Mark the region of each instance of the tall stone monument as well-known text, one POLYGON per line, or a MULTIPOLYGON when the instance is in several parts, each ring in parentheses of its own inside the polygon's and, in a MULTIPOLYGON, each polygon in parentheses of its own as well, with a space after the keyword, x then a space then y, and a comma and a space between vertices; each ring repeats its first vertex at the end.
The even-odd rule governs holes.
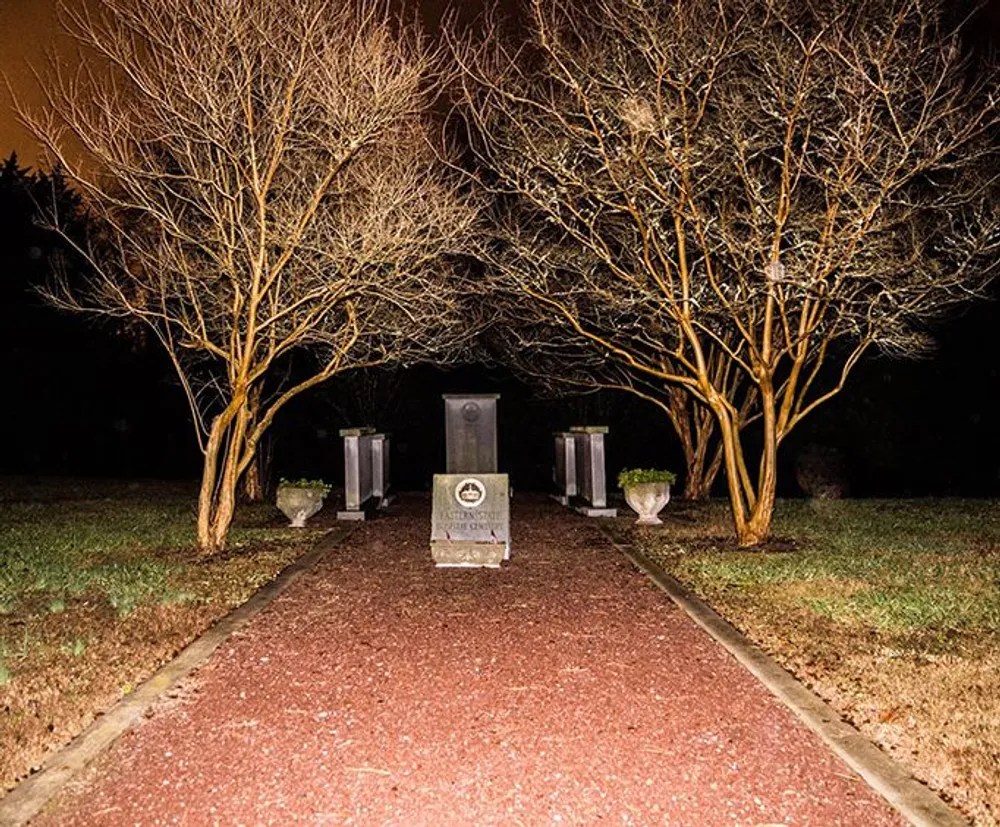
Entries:
POLYGON ((446 454, 446 473, 496 473, 498 468, 497 457, 497 427, 496 407, 499 394, 445 394, 446 454))
POLYGON ((556 493, 552 496, 562 505, 567 507, 578 494, 577 477, 576 434, 571 432, 555 432, 555 463, 553 471, 556 493))
POLYGON ((446 474, 434 474, 431 547, 432 558, 437 566, 496 567, 510 556, 509 525, 509 475, 497 473, 497 429, 496 404, 499 394, 445 394, 446 474))
POLYGON ((366 520, 371 506, 385 507, 389 500, 389 435, 375 432, 371 427, 341 429, 339 433, 344 440, 345 509, 337 512, 337 520, 366 520))
POLYGON ((618 510, 607 506, 604 439, 609 429, 604 426, 574 426, 569 431, 557 432, 555 436, 555 463, 553 471, 556 493, 552 496, 563 505, 574 507, 578 512, 590 517, 615 517, 618 510))
POLYGON ((605 453, 604 438, 609 429, 605 426, 572 426, 570 432, 575 438, 575 449, 577 464, 576 482, 578 495, 585 502, 577 508, 578 512, 587 516, 600 517, 615 517, 617 512, 615 508, 608 508, 607 504, 605 470, 605 453))

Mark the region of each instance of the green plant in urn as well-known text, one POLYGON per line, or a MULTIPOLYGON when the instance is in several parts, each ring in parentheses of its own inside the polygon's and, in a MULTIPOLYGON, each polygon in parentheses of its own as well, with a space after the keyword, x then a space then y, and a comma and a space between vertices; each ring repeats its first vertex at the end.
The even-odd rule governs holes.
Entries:
POLYGON ((617 479, 619 487, 623 490, 627 504, 638 514, 637 525, 658 525, 663 522, 657 515, 670 501, 670 485, 676 481, 676 475, 670 471, 655 469, 624 469, 619 474, 617 479))

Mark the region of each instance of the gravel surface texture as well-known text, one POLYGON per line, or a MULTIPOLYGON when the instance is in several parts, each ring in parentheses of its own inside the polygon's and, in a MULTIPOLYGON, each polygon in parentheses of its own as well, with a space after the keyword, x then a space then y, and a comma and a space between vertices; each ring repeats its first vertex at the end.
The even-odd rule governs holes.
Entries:
POLYGON ((33 825, 269 824, 464 825, 616 824, 621 825, 897 825, 905 823, 788 711, 614 550, 591 522, 541 499, 516 499, 512 516, 513 559, 500 570, 434 569, 429 556, 430 501, 413 494, 354 534, 218 650, 210 661, 90 768, 33 825))

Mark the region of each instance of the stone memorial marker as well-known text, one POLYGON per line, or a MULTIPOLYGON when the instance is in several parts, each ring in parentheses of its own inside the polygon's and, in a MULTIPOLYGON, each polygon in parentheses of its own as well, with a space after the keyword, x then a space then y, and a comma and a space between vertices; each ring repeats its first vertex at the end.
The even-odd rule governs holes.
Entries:
POLYGON ((482 566, 497 567, 510 556, 509 535, 509 497, 508 476, 504 474, 434 474, 431 548, 432 558, 438 566, 482 566))
POLYGON ((497 473, 496 403, 499 398, 499 394, 445 394, 446 434, 446 473, 497 473))
POLYGON ((337 512, 337 520, 366 520, 366 511, 373 498, 383 499, 387 486, 387 462, 388 446, 385 435, 376 433, 372 427, 343 428, 339 432, 344 441, 345 509, 337 512))
POLYGON ((574 426, 569 430, 575 440, 575 452, 577 463, 576 483, 578 496, 584 501, 576 510, 585 516, 598 517, 616 517, 617 509, 607 507, 605 468, 605 453, 604 438, 609 429, 604 426, 574 426))
POLYGON ((444 398, 446 418, 446 458, 447 474, 434 474, 431 546, 432 558, 437 566, 496 567, 510 556, 509 523, 509 475, 497 473, 496 404, 499 394, 445 394, 444 398))
POLYGON ((556 493, 552 497, 563 506, 569 506, 572 499, 578 495, 577 479, 576 436, 573 432, 556 432, 555 437, 555 455, 554 480, 556 487, 556 493))
POLYGON ((392 501, 393 495, 390 491, 391 485, 390 462, 390 445, 391 441, 390 434, 372 434, 372 497, 378 501, 378 508, 387 508, 392 501))

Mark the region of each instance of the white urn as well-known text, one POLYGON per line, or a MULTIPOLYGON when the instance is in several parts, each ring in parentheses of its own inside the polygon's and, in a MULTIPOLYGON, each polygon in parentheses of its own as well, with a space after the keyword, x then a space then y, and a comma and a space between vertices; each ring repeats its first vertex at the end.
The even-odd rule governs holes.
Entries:
POLYGON ((290 520, 289 527, 304 528, 306 520, 323 508, 325 491, 319 488, 299 487, 283 485, 278 488, 277 495, 277 506, 290 520))
POLYGON ((658 517, 659 512, 667 505, 670 499, 670 484, 666 482, 646 482, 627 485, 623 488, 626 501, 631 508, 639 515, 636 524, 643 525, 657 525, 662 524, 662 520, 658 517))

